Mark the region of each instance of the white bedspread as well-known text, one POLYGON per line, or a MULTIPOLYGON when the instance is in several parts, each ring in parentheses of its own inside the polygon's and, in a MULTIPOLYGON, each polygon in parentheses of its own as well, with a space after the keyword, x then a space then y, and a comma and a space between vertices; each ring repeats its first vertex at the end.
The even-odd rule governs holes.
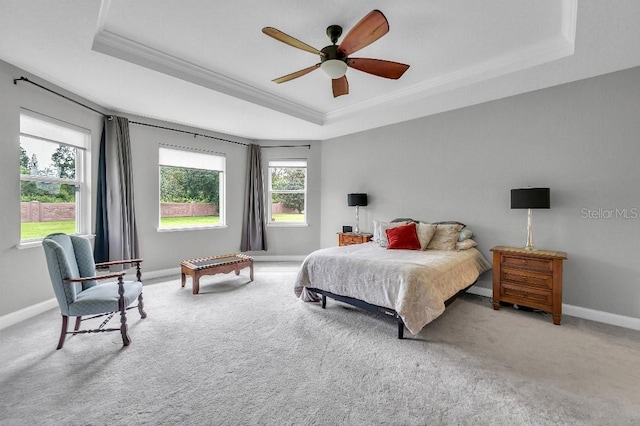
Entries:
POLYGON ((315 288, 362 300, 368 303, 393 309, 397 312, 410 332, 416 334, 427 324, 443 313, 445 309, 444 302, 462 289, 473 283, 481 273, 491 269, 491 265, 476 248, 461 251, 417 250, 390 250, 380 247, 375 243, 370 243, 328 248, 315 251, 306 257, 298 273, 294 288, 297 297, 308 293, 304 288, 315 288))

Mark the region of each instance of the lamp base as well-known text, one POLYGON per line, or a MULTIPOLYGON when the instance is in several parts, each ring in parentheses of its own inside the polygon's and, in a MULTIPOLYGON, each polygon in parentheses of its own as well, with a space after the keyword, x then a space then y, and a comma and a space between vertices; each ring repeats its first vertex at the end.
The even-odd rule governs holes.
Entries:
POLYGON ((527 235, 527 239, 526 244, 524 248, 526 250, 534 251, 536 249, 533 244, 533 234, 532 213, 532 209, 528 209, 527 235))

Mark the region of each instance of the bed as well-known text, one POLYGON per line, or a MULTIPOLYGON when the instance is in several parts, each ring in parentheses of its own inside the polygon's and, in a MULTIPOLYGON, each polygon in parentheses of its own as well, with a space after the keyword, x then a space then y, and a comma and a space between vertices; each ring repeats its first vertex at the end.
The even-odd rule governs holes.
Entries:
POLYGON ((370 311, 394 317, 398 322, 398 338, 403 339, 405 327, 414 335, 419 333, 423 327, 443 313, 447 304, 475 283, 480 274, 491 269, 491 265, 476 248, 461 250, 390 250, 374 242, 361 244, 328 248, 315 251, 305 258, 298 273, 294 287, 295 295, 306 302, 320 302, 325 307, 327 297, 370 311))

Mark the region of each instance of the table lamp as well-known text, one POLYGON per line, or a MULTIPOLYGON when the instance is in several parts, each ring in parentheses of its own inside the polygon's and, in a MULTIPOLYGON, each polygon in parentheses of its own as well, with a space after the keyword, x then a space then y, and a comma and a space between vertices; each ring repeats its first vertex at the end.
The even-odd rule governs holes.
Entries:
POLYGON ((367 193, 352 193, 348 195, 348 206, 356 206, 356 217, 355 234, 359 233, 359 206, 367 206, 368 202, 367 193))
POLYGON ((511 209, 528 209, 527 236, 527 241, 524 249, 529 250, 535 250, 533 243, 532 209, 550 209, 550 188, 520 188, 520 189, 511 189, 511 209))

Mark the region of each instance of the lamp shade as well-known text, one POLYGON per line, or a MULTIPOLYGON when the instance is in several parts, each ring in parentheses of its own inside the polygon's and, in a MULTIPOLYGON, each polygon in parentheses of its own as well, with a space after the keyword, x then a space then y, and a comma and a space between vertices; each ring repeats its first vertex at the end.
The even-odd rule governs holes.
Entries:
POLYGON ((511 189, 511 209, 550 209, 550 188, 520 188, 520 189, 511 189))
POLYGON ((368 205, 368 201, 367 194, 365 193, 350 193, 352 194, 348 194, 348 206, 366 206, 368 205))

